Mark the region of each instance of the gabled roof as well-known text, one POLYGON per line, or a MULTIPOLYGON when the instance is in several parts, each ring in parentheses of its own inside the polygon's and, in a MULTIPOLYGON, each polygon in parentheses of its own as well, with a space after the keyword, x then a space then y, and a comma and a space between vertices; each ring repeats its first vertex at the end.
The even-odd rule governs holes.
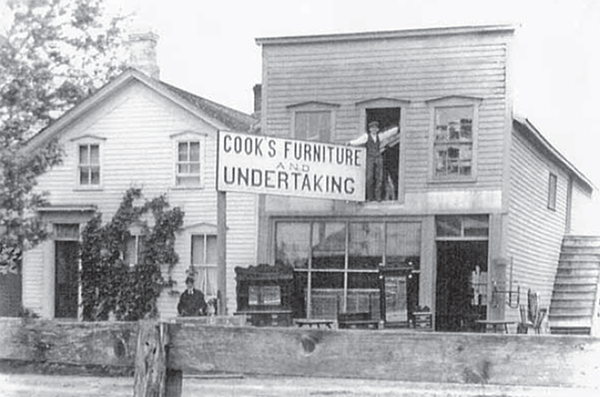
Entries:
POLYGON ((517 115, 513 115, 513 127, 525 135, 530 141, 547 154, 547 155, 560 164, 567 170, 567 172, 577 179, 591 192, 596 189, 593 183, 569 161, 547 140, 527 118, 517 115))
POLYGON ((115 95, 125 87, 136 81, 144 85, 194 114, 201 119, 217 128, 223 126, 227 129, 238 132, 249 132, 258 121, 251 116, 188 92, 158 80, 154 79, 135 69, 128 69, 106 84, 93 94, 66 112, 47 127, 39 132, 30 139, 27 145, 26 151, 30 151, 42 145, 49 139, 53 137, 69 125, 85 116, 87 112, 93 109, 108 98, 115 95))

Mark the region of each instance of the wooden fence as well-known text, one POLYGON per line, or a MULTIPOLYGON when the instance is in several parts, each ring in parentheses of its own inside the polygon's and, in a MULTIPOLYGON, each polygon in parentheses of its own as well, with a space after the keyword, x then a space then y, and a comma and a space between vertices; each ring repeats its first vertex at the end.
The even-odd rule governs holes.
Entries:
POLYGON ((600 388, 600 339, 582 336, 430 333, 389 330, 325 330, 293 328, 209 327, 188 323, 170 324, 147 322, 141 324, 136 361, 135 396, 180 396, 182 373, 197 372, 216 374, 247 374, 316 377, 355 378, 423 382, 600 388))
POLYGON ((134 396, 181 396, 183 373, 196 373, 220 375, 242 374, 257 375, 376 379, 397 381, 466 384, 511 385, 600 389, 600 338, 585 336, 537 335, 411 332, 399 330, 330 330, 303 328, 262 328, 242 326, 231 318, 215 319, 208 321, 186 320, 171 322, 144 321, 139 323, 87 323, 10 319, 0 319, 0 359, 53 362, 80 365, 119 366, 135 367, 134 396))

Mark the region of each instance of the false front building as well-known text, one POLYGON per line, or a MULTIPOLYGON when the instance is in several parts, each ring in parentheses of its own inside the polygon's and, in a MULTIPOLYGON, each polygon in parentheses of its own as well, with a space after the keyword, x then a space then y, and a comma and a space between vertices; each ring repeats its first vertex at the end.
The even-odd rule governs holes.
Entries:
MULTIPOLYGON (((420 322, 419 312, 432 312, 436 331, 474 330, 479 319, 517 319, 519 303, 526 303, 527 290, 538 292, 543 306, 549 307, 563 235, 577 229, 574 207, 592 197, 591 182, 548 143, 528 120, 513 115, 510 61, 513 26, 483 26, 256 39, 263 52, 261 127, 264 136, 363 147, 367 147, 366 200, 358 201, 265 195, 260 198, 258 262, 293 267, 294 293, 291 305, 293 318, 336 318, 340 312, 364 312, 388 325, 408 325, 420 322), (372 127, 379 130, 379 138, 370 141, 366 134, 372 127)), ((302 160, 288 164, 301 170, 302 160)))

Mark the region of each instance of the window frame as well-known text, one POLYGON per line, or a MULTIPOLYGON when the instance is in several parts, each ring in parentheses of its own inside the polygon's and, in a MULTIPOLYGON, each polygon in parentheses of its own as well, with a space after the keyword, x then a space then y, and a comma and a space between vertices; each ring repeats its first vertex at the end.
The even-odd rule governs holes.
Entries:
POLYGON ((331 103, 315 101, 310 101, 291 105, 287 105, 287 109, 291 112, 290 121, 290 137, 299 140, 331 143, 335 141, 336 110, 340 105, 331 103), (330 123, 327 137, 319 136, 318 139, 310 139, 298 137, 296 131, 296 121, 298 114, 317 113, 324 113, 328 112, 330 116, 330 123))
POLYGON ((379 97, 364 100, 354 103, 359 112, 359 119, 356 136, 360 136, 367 131, 367 114, 370 109, 378 109, 399 108, 400 112, 400 117, 398 121, 399 135, 399 160, 398 165, 397 196, 396 200, 383 201, 379 202, 375 201, 369 202, 365 201, 365 203, 373 203, 376 205, 395 203, 403 204, 405 201, 405 185, 406 163, 406 110, 409 106, 411 102, 410 100, 395 98, 379 97))
MULTIPOLYGON (((450 183, 473 182, 477 181, 478 167, 477 154, 479 130, 479 109, 483 100, 480 98, 465 96, 447 96, 426 101, 430 114, 430 118, 428 146, 429 155, 428 180, 429 183, 450 183), (471 171, 470 175, 462 175, 458 174, 446 175, 436 175, 436 147, 444 143, 436 143, 436 110, 446 108, 465 108, 470 106, 473 112, 471 132, 472 138, 470 142, 471 146, 471 171)), ((453 142, 448 140, 447 146, 450 147, 453 142)), ((460 143, 459 139, 456 143, 460 143)))
MULTIPOLYGON (((205 186, 206 162, 206 150, 207 134, 193 131, 186 131, 179 133, 170 136, 173 142, 173 173, 172 182, 174 189, 179 189, 183 190, 190 189, 203 189, 205 186), (179 157, 179 148, 180 144, 185 143, 189 144, 193 142, 198 142, 199 146, 199 159, 198 163, 199 167, 198 178, 198 183, 187 185, 178 183, 178 178, 193 175, 190 173, 179 173, 178 170, 180 164, 179 157)), ((187 163, 191 163, 189 160, 187 163)))
POLYGON ((552 211, 556 211, 557 198, 558 188, 558 175, 553 172, 549 172, 548 183, 548 191, 547 204, 547 208, 552 211))
POLYGON ((74 189, 86 191, 89 190, 103 190, 104 168, 104 144, 106 138, 93 135, 83 135, 85 136, 78 137, 71 140, 72 144, 74 167, 74 189), (80 151, 82 146, 87 146, 88 148, 92 146, 98 146, 98 184, 81 184, 81 171, 83 166, 91 168, 93 165, 90 163, 83 165, 80 162, 80 151))
POLYGON ((189 252, 190 256, 189 259, 190 267, 196 276, 197 281, 205 280, 207 284, 209 279, 208 273, 212 271, 217 273, 215 277, 215 285, 213 287, 214 291, 208 291, 207 287, 197 282, 196 287, 200 289, 207 298, 216 298, 218 287, 218 282, 216 279, 218 276, 218 258, 215 256, 215 263, 206 263, 207 253, 207 242, 209 237, 214 237, 216 245, 217 233, 216 227, 207 224, 203 224, 199 227, 195 227, 189 234, 189 238, 190 248, 189 252), (194 263, 194 237, 202 237, 204 241, 203 245, 204 249, 202 263, 194 263), (199 277, 202 273, 202 278, 199 277))

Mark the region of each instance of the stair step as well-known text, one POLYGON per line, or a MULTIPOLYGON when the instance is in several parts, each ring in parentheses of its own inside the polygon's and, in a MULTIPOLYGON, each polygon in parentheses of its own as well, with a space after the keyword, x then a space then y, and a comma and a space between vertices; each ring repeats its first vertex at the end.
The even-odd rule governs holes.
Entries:
POLYGON ((600 236, 588 235, 584 236, 566 235, 563 239, 563 244, 583 244, 581 245, 590 244, 599 244, 600 246, 600 236))
POLYGON ((550 317, 591 317, 593 313, 593 307, 584 308, 578 307, 580 308, 561 308, 551 307, 550 317))
POLYGON ((554 290, 560 292, 572 292, 576 293, 587 292, 594 292, 595 294, 597 288, 597 284, 592 284, 588 283, 584 284, 575 284, 555 282, 554 290))
POLYGON ((588 300, 593 302, 596 298, 596 291, 566 291, 554 290, 554 293, 552 295, 552 300, 588 300))
POLYGON ((591 327, 550 327, 550 334, 567 335, 590 335, 591 333, 591 327))
POLYGON ((561 252, 559 258, 560 261, 582 261, 596 263, 600 262, 600 254, 590 253, 581 253, 561 252))
POLYGON ((580 317, 575 317, 571 318, 563 316, 548 316, 548 323, 550 327, 592 327, 592 319, 588 317, 584 318, 580 317))
POLYGON ((600 272, 600 269, 596 268, 589 268, 571 267, 565 266, 567 267, 562 267, 559 265, 557 272, 557 276, 575 276, 588 278, 593 279, 597 279, 600 272))
POLYGON ((593 308, 594 304, 594 299, 572 299, 568 300, 564 299, 556 299, 553 297, 551 301, 551 308, 593 308))
POLYGON ((600 262, 582 261, 565 261, 561 260, 559 263, 558 269, 573 270, 588 270, 593 271, 600 272, 600 262))

